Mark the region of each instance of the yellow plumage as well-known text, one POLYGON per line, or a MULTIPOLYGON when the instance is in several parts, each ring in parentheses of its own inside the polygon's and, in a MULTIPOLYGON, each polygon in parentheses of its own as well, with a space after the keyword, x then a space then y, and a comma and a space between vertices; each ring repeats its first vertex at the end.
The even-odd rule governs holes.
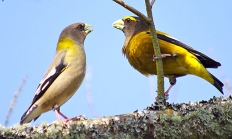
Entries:
MULTIPOLYGON (((175 78, 183 76, 189 74, 195 75, 204 79, 215 86, 221 93, 223 93, 222 89, 223 83, 221 82, 215 77, 206 70, 206 68, 217 68, 220 64, 207 56, 195 50, 187 45, 172 37, 167 34, 160 31, 156 31, 160 48, 161 54, 167 54, 171 56, 166 56, 162 59, 163 65, 164 76, 168 77, 172 86, 177 82, 175 78)), ((137 70, 141 73, 147 76, 148 75, 157 74, 156 68, 156 64, 154 60, 154 51, 152 43, 152 39, 150 33, 149 27, 138 17, 127 16, 123 18, 114 22, 113 25, 114 27, 123 31, 126 37, 122 50, 131 65, 137 70)))

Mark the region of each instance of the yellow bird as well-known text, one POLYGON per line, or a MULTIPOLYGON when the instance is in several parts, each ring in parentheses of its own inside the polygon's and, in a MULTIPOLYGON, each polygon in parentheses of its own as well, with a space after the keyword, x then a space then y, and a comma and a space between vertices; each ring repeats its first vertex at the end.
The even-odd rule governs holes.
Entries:
MULTIPOLYGON (((168 78, 171 85, 165 93, 167 95, 171 88, 175 85, 177 77, 186 76, 184 75, 191 74, 200 77, 207 81, 213 85, 223 94, 223 83, 209 72, 206 68, 218 68, 221 64, 189 46, 163 32, 156 30, 157 35, 159 44, 162 57, 163 65, 164 76, 168 78)), ((155 60, 158 58, 154 55, 154 51, 151 38, 150 31, 148 26, 141 18, 133 16, 126 16, 123 18, 118 20, 113 23, 113 27, 114 27, 123 31, 125 35, 125 40, 124 44, 122 48, 122 52, 127 58, 130 64, 137 70, 142 74, 147 76, 150 75, 157 74, 156 68, 156 64, 155 60)))
POLYGON ((35 93, 34 97, 31 104, 27 110, 21 118, 20 124, 28 123, 34 119, 34 121, 43 113, 53 109, 57 117, 58 121, 62 122, 61 116, 65 119, 67 123, 68 119, 65 115, 60 112, 60 107, 68 100, 72 97, 81 84, 84 78, 86 70, 86 57, 84 47, 84 41, 86 36, 93 30, 89 29, 90 25, 79 22, 80 23, 75 23, 68 26, 62 31, 59 37, 55 56, 53 60, 47 70, 35 93))

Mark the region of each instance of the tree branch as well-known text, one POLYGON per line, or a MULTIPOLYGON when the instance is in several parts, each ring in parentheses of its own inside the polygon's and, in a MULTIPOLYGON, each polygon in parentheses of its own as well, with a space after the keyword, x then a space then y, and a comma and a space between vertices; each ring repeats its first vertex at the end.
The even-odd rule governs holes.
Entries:
POLYGON ((49 124, 45 123, 31 127, 27 124, 23 125, 16 125, 13 127, 2 127, 0 124, 0 138, 78 138, 82 139, 103 138, 128 138, 139 139, 143 138, 147 139, 174 138, 212 138, 232 138, 232 100, 231 96, 228 98, 213 98, 208 101, 204 101, 193 103, 193 102, 178 104, 175 105, 166 103, 166 105, 153 104, 153 105, 140 112, 135 112, 128 114, 118 115, 109 117, 105 117, 88 120, 76 121, 70 123, 69 127, 63 124, 56 122, 49 124))
POLYGON ((11 103, 7 113, 6 115, 5 124, 3 125, 7 126, 9 122, 10 116, 13 110, 13 108, 17 101, 18 97, 18 96, 22 90, 24 85, 25 85, 26 79, 27 81, 27 76, 25 76, 17 91, 15 92, 14 97, 14 98, 11 103))
POLYGON ((156 0, 152 0, 150 4, 151 6, 152 7, 156 0))
MULTIPOLYGON (((153 18, 152 11, 151 7, 152 8, 151 4, 149 0, 145 0, 147 13, 148 17, 148 18, 150 22, 149 26, 151 35, 152 36, 152 40, 155 56, 160 57, 161 57, 161 54, 159 45, 158 40, 154 23, 153 18)), ((164 93, 164 78, 162 58, 160 58, 156 60, 157 76, 157 83, 158 87, 157 91, 158 95, 156 100, 159 102, 164 102, 166 101, 164 93)))
POLYGON ((112 0, 115 2, 119 4, 125 8, 132 12, 138 16, 143 20, 146 22, 150 29, 151 37, 152 35, 152 40, 154 51, 154 53, 156 57, 161 57, 156 60, 157 76, 157 90, 158 94, 156 100, 158 102, 162 103, 166 101, 166 99, 164 93, 164 80, 163 65, 161 56, 160 49, 158 42, 158 37, 157 39, 156 31, 153 19, 152 12, 152 8, 151 10, 153 3, 154 5, 155 0, 153 0, 150 2, 149 0, 145 0, 147 13, 148 17, 147 17, 143 14, 131 6, 127 4, 121 0, 112 0))
POLYGON ((121 0, 112 0, 122 6, 133 13, 138 16, 148 24, 150 24, 150 22, 147 17, 136 9, 131 6, 130 5, 126 3, 121 0))

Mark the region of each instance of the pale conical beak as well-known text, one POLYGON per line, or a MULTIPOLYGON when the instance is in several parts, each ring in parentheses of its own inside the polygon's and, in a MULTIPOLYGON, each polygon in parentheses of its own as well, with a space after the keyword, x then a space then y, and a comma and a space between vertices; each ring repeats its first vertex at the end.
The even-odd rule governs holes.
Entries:
POLYGON ((92 27, 93 26, 89 24, 85 24, 85 30, 86 34, 88 34, 93 31, 92 27))
POLYGON ((123 30, 124 26, 124 23, 122 19, 120 19, 118 20, 114 22, 113 22, 112 26, 115 28, 120 29, 118 30, 123 30))

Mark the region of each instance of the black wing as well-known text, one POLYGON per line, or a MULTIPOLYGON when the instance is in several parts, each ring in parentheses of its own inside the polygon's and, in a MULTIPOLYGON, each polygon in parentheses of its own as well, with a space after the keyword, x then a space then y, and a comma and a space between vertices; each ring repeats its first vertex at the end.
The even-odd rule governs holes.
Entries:
MULTIPOLYGON (((28 109, 23 115, 21 118, 21 121, 27 113, 28 111, 35 102, 42 97, 47 90, 50 86, 56 79, 65 69, 67 66, 68 65, 64 64, 64 58, 63 58, 58 65, 51 70, 44 78, 38 86, 34 97, 31 104, 28 109)), ((35 120, 39 117, 37 117, 33 120, 35 120)))
POLYGON ((202 53, 196 50, 195 50, 191 47, 181 42, 180 41, 166 35, 161 34, 157 34, 158 39, 160 39, 168 42, 179 46, 186 49, 187 50, 191 53, 195 55, 203 65, 206 68, 217 68, 222 65, 218 62, 214 60, 202 53))

